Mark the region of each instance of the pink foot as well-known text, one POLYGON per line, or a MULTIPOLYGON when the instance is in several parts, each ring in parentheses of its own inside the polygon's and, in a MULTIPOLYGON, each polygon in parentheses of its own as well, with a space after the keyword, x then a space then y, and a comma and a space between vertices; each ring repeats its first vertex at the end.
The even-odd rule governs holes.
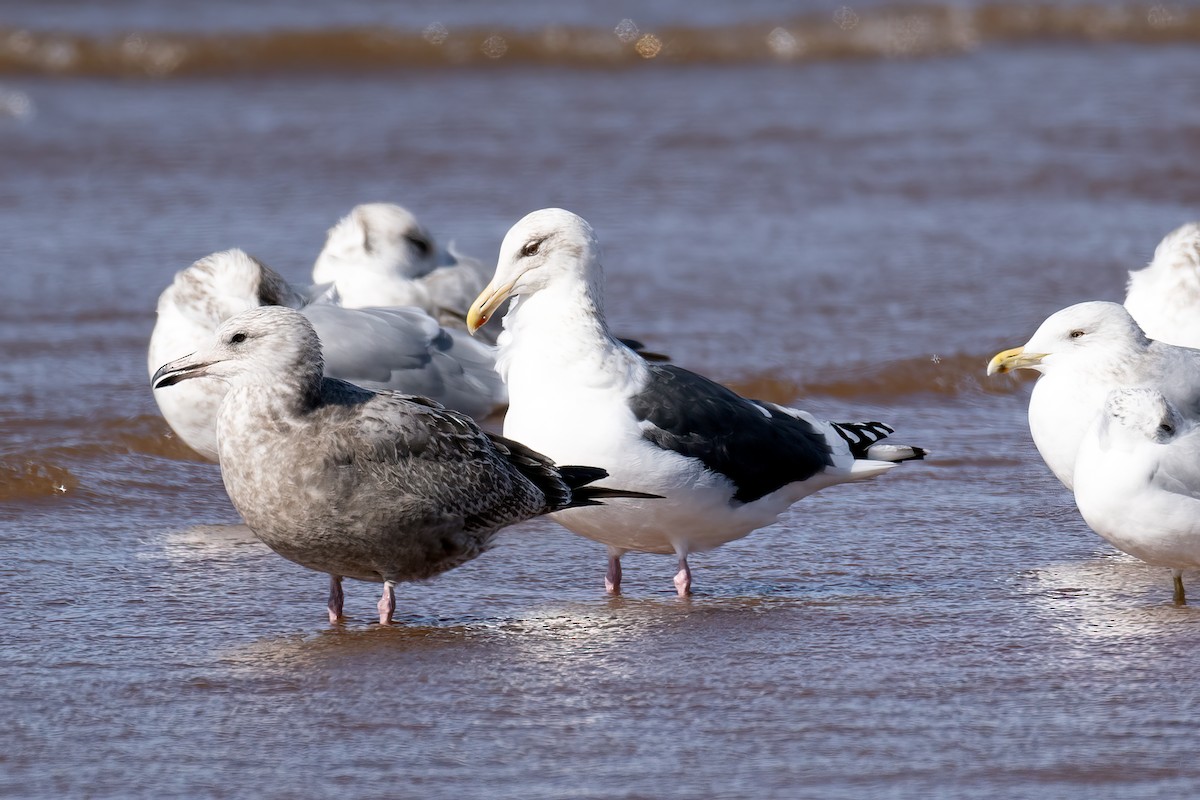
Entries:
POLYGON ((394 585, 394 581, 386 580, 384 583, 384 587, 382 595, 377 605, 381 625, 391 625, 393 614, 395 610, 394 585))
POLYGON ((680 567, 674 578, 674 583, 679 597, 688 597, 691 593, 692 578, 691 572, 686 560, 686 556, 681 556, 679 562, 680 567))
POLYGON ((330 588, 328 602, 328 610, 330 623, 335 624, 343 620, 343 603, 344 597, 342 587, 342 576, 330 575, 330 588))
POLYGON ((622 568, 621 569, 620 555, 609 555, 608 568, 605 578, 605 585, 606 593, 610 595, 619 595, 621 592, 622 568))

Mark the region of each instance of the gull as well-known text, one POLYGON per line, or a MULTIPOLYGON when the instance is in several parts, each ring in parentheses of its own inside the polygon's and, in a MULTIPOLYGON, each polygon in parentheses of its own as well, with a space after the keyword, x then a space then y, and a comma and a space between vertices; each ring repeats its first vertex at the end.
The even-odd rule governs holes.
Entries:
POLYGON ((329 618, 332 623, 343 619, 343 577, 384 584, 378 610, 381 625, 393 621, 396 582, 427 579, 479 556, 502 527, 552 511, 594 504, 607 497, 647 495, 586 486, 607 474, 593 467, 555 467, 551 461, 517 442, 484 432, 469 418, 424 398, 389 391, 377 392, 324 376, 320 339, 306 316, 287 307, 267 306, 246 311, 224 322, 201 351, 163 365, 151 378, 154 389, 167 391, 181 382, 200 379, 220 380, 229 386, 218 411, 218 453, 225 489, 250 529, 272 550, 297 564, 330 575, 329 618))
POLYGON ((1186 347, 1200 347, 1200 223, 1193 222, 1183 225, 1165 236, 1156 249, 1151 263, 1143 269, 1129 273, 1125 307, 1150 338, 1186 347))
POLYGON ((430 232, 404 207, 389 203, 369 203, 356 206, 328 231, 326 241, 314 264, 312 276, 315 284, 333 284, 342 306, 354 308, 381 306, 416 306, 436 317, 442 325, 462 327, 471 301, 485 284, 482 262, 457 252, 452 244, 447 248, 440 247, 430 232))
MULTIPOLYGON (((327 374, 378 389, 396 389, 429 397, 463 413, 482 418, 505 405, 506 389, 494 370, 495 349, 472 339, 464 332, 446 329, 422 309, 408 307, 349 309, 334 304, 327 288, 313 303, 313 292, 296 289, 270 268, 239 249, 210 254, 179 273, 159 297, 156 323, 148 349, 148 368, 151 375, 161 364, 193 352, 209 339, 222 322, 243 311, 260 306, 279 305, 302 310, 324 341, 327 374)), ((155 400, 172 430, 195 451, 212 461, 217 459, 216 414, 226 387, 217 380, 199 380, 169 392, 154 391, 155 400)))
POLYGON ((1087 525, 1117 548, 1152 565, 1172 568, 1175 603, 1186 604, 1182 569, 1200 567, 1200 425, 1184 417, 1161 392, 1147 387, 1116 389, 1109 394, 1102 411, 1082 441, 1074 475, 1074 492, 1077 505, 1087 525))
POLYGON ((592 464, 607 470, 614 485, 629 485, 667 498, 654 501, 620 500, 596 509, 571 509, 552 517, 575 533, 607 544, 609 559, 605 585, 612 595, 620 592, 622 555, 630 550, 675 555, 679 566, 673 582, 680 597, 691 593, 690 553, 712 549, 771 523, 794 502, 825 487, 871 477, 893 468, 898 461, 923 458, 924 449, 881 442, 893 429, 881 423, 831 423, 800 410, 746 399, 702 376, 674 366, 650 364, 610 334, 603 309, 603 277, 598 240, 587 221, 562 209, 545 209, 526 216, 508 232, 501 247, 495 275, 471 307, 467 326, 474 331, 509 300, 496 366, 508 385, 509 403, 503 430, 560 462, 592 464))
POLYGON ((1045 320, 1025 345, 997 353, 988 364, 987 375, 1028 368, 1041 373, 1031 393, 1028 414, 1030 430, 1036 447, 1053 474, 1070 490, 1081 440, 1102 409, 1111 390, 1146 385, 1159 389, 1186 417, 1200 416, 1200 351, 1150 340, 1121 304, 1092 300, 1060 310, 1045 320))

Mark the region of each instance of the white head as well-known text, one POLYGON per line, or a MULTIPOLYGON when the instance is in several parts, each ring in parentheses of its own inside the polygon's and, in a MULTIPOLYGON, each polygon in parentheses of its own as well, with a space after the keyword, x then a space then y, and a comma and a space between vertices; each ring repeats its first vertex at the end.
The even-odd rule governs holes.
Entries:
POLYGON ((1024 368, 1045 372, 1056 365, 1094 371, 1108 371, 1122 367, 1150 343, 1142 330, 1122 305, 1109 302, 1091 301, 1074 305, 1059 311, 1047 318, 1024 346, 1003 351, 992 358, 986 371, 989 375, 1024 368))
POLYGON ((1134 436, 1162 444, 1169 442, 1178 436, 1187 424, 1172 404, 1158 390, 1146 387, 1115 389, 1107 397, 1104 409, 1109 434, 1119 434, 1123 430, 1134 436))
POLYGON ((1181 226, 1165 236, 1156 248, 1151 263, 1143 270, 1129 273, 1132 281, 1137 274, 1155 273, 1161 276, 1171 275, 1176 281, 1186 281, 1194 286, 1200 284, 1200 223, 1194 222, 1181 226))
POLYGON ((306 387, 319 382, 323 374, 323 362, 320 342, 311 324, 301 313, 282 306, 266 306, 241 313, 223 323, 207 346, 194 353, 161 366, 150 380, 154 389, 161 389, 188 379, 205 376, 221 380, 233 386, 256 384, 283 384, 306 387))
POLYGON ((169 303, 193 321, 211 328, 243 311, 263 305, 283 305, 295 308, 304 305, 304 300, 278 273, 245 252, 236 248, 211 254, 197 261, 177 274, 171 287, 160 296, 159 307, 169 303))
POLYGON ((496 270, 491 282, 475 300, 468 314, 467 324, 472 333, 485 323, 507 298, 528 296, 559 282, 573 279, 582 284, 597 313, 602 315, 603 272, 600 260, 600 246, 592 227, 581 217, 563 209, 549 208, 530 213, 513 226, 506 235, 501 245, 496 270))
POLYGON ((335 282, 350 274, 361 272, 413 280, 429 273, 439 265, 439 252, 433 237, 408 210, 398 205, 387 203, 360 204, 328 231, 326 242, 314 265, 313 278, 317 284, 335 282))

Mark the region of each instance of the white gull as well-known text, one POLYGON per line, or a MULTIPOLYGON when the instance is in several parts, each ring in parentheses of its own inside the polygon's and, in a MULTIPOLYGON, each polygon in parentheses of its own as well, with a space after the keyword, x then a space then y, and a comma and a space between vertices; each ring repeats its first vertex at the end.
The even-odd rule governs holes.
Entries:
POLYGON ((1124 305, 1149 338, 1187 347, 1200 347, 1200 223, 1193 222, 1183 225, 1165 236, 1156 248, 1151 263, 1143 269, 1130 272, 1124 305))
POLYGON ((1045 320, 1025 345, 997 353, 986 367, 989 375, 1029 368, 1041 373, 1031 393, 1028 412, 1029 427, 1036 447, 1049 468, 1067 488, 1072 488, 1080 442, 1103 408, 1111 390, 1148 385, 1162 392, 1185 416, 1196 418, 1200 413, 1200 351, 1150 340, 1121 304, 1091 300, 1062 309, 1045 320))
POLYGON ((356 206, 328 231, 326 241, 313 267, 312 277, 316 284, 331 284, 336 288, 340 304, 347 307, 417 306, 435 316, 441 324, 462 327, 471 301, 483 287, 486 277, 481 261, 458 253, 452 244, 447 248, 441 247, 430 232, 404 207, 389 203, 369 203, 356 206))
POLYGON ((1074 490, 1077 506, 1088 525, 1117 548, 1150 564, 1172 568, 1175 603, 1186 603, 1181 570, 1200 567, 1200 428, 1195 421, 1184 418, 1160 391, 1144 387, 1115 390, 1108 395, 1104 408, 1083 439, 1074 474, 1074 490))

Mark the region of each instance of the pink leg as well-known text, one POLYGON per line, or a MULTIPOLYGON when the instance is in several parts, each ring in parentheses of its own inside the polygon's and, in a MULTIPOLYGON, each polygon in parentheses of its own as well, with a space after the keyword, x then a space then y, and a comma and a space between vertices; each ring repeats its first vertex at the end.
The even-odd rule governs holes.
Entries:
POLYGON ((393 614, 395 610, 394 581, 389 580, 385 580, 382 595, 377 605, 381 625, 391 625, 393 614))
POLYGON ((605 585, 606 593, 610 595, 619 595, 621 591, 622 570, 621 565, 621 551, 609 550, 608 568, 605 578, 605 585))
POLYGON ((344 597, 342 587, 342 580, 341 576, 330 574, 330 588, 328 602, 328 610, 330 623, 335 624, 343 620, 343 603, 344 597))
POLYGON ((679 555, 679 570, 674 578, 674 582, 677 592, 680 597, 685 597, 691 595, 692 578, 690 568, 687 562, 686 552, 679 555))

